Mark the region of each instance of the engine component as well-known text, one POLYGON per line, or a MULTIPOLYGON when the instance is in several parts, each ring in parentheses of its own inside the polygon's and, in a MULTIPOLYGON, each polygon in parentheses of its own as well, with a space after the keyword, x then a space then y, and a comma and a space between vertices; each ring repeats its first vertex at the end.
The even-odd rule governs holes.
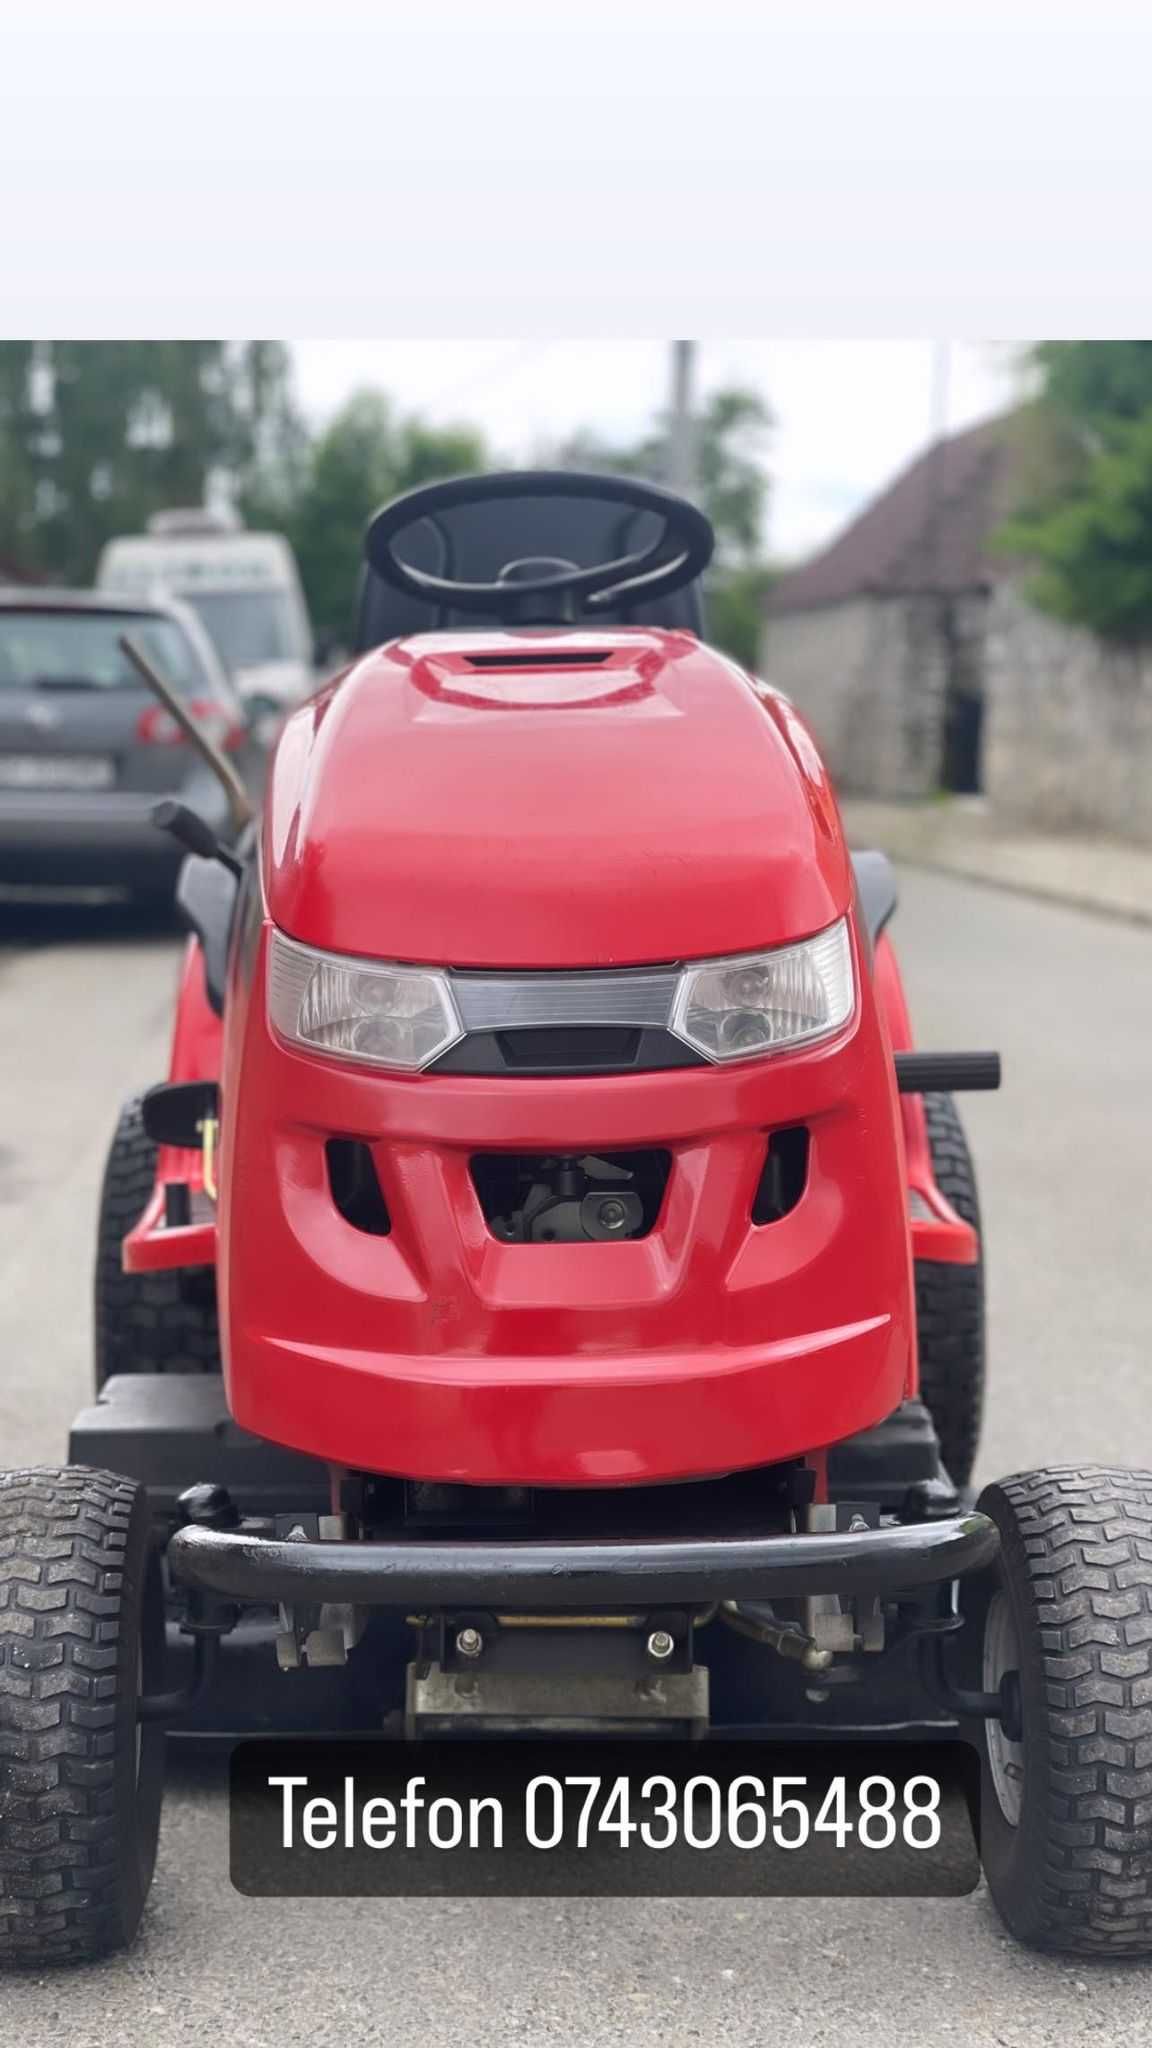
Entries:
POLYGON ((656 1220, 668 1173, 671 1155, 660 1150, 641 1153, 612 1155, 476 1155, 472 1162, 473 1181, 492 1234, 506 1242, 535 1243, 626 1240, 646 1235, 656 1220))

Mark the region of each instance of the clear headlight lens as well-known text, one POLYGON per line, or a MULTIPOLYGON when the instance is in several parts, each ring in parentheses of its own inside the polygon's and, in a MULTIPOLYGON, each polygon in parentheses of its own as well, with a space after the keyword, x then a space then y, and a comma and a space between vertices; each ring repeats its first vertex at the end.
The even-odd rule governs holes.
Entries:
POLYGON ((677 989, 670 1029, 713 1061, 726 1061, 784 1050, 830 1035, 851 1018, 855 997, 851 950, 846 920, 841 921, 808 941, 782 949, 697 963, 684 969, 677 989))
MULTIPOLYGON (((267 1009, 275 1031, 291 1044, 340 1058, 406 1072, 422 1071, 466 1034, 447 973, 320 952, 273 931, 270 944, 267 1009)), ((784 1050, 829 1036, 848 1022, 854 1009, 855 989, 847 921, 843 920, 810 940, 781 949, 693 963, 681 970, 667 1028, 714 1062, 744 1059, 784 1050)))
POLYGON ((269 1016, 277 1033, 289 1042, 337 1057, 410 1072, 423 1069, 464 1035, 446 976, 435 971, 371 962, 315 951, 274 931, 271 938, 268 987, 269 1016))

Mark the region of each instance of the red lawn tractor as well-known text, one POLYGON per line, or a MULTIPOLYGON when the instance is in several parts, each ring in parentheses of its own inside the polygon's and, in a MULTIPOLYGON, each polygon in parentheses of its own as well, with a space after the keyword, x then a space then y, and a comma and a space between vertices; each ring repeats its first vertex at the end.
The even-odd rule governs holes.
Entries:
POLYGON ((703 642, 699 590, 713 535, 695 507, 636 480, 540 471, 434 483, 386 507, 368 530, 361 658, 288 719, 261 816, 229 848, 174 802, 159 817, 188 850, 178 894, 190 927, 167 1079, 124 1109, 107 1164, 97 1265, 97 1399, 75 1421, 68 1465, 0 1479, 0 1958, 32 1968, 100 1953, 132 1938, 156 1853, 166 1730, 325 1728, 445 1733, 967 1731, 982 1757, 982 1859, 997 1906, 1020 1938, 1045 1947, 1138 1954, 1152 1946, 1152 1478, 1077 1468, 1028 1472, 969 1495, 983 1380, 982 1264, 976 1185, 953 1094, 999 1080, 994 1054, 915 1052, 889 928, 896 888, 882 854, 851 853, 812 734, 787 699, 703 642))

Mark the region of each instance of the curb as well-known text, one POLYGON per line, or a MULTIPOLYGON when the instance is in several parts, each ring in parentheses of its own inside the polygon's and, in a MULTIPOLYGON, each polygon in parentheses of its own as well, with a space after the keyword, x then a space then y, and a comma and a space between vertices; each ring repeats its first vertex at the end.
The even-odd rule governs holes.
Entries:
POLYGON ((852 845, 878 844, 898 863, 1145 928, 1152 926, 1152 851, 1097 839, 996 836, 980 812, 966 809, 956 812, 941 803, 920 807, 847 799, 841 808, 852 845), (1071 881, 1067 872, 1070 858, 1077 858, 1081 872, 1071 881), (1085 880, 1084 868, 1102 870, 1099 881, 1085 880))

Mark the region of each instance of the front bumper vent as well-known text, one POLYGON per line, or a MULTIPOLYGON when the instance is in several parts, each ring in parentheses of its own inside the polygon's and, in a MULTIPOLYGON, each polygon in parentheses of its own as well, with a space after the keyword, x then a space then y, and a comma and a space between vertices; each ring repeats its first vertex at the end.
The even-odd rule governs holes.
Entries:
POLYGON ((780 1220, 796 1207, 804 1191, 807 1179, 810 1141, 807 1126, 799 1125, 776 1129, 769 1138, 763 1167, 751 1209, 751 1219, 754 1225, 767 1225, 780 1220))
POLYGON ((391 1231, 391 1219, 380 1185, 372 1152, 368 1144, 362 1140, 346 1137, 331 1137, 325 1144, 325 1158, 330 1192, 334 1205, 342 1217, 356 1229, 373 1236, 388 1236, 391 1231))

